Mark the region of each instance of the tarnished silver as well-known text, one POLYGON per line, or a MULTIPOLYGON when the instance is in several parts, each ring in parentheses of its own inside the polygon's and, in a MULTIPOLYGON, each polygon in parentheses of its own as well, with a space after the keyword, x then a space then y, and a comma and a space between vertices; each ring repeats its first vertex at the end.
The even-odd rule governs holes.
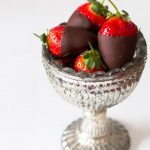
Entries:
POLYGON ((62 146, 64 150, 129 150, 130 144, 130 139, 127 131, 121 124, 116 121, 107 118, 106 113, 107 108, 111 107, 123 101, 130 95, 137 85, 139 81, 145 65, 147 54, 147 48, 145 40, 141 32, 139 34, 137 48, 133 60, 121 68, 114 69, 106 73, 102 72, 98 72, 90 74, 83 72, 77 73, 71 68, 65 68, 58 63, 52 56, 48 56, 45 52, 46 46, 43 47, 43 62, 46 72, 51 83, 59 94, 67 101, 83 109, 85 113, 85 117, 74 122, 70 125, 67 128, 64 132, 62 139, 62 146))

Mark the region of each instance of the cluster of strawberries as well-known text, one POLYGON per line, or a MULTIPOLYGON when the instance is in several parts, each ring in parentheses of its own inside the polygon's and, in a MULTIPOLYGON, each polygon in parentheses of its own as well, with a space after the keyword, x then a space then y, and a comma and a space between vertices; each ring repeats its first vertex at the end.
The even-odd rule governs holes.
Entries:
POLYGON ((115 9, 116 13, 110 12, 107 6, 104 6, 104 0, 101 3, 95 0, 88 0, 89 2, 82 5, 76 9, 69 19, 67 23, 63 23, 58 26, 53 28, 49 30, 47 34, 43 34, 39 37, 43 43, 47 45, 49 49, 51 54, 53 54, 56 58, 64 60, 74 61, 74 68, 77 72, 80 71, 84 71, 90 73, 97 71, 106 71, 109 69, 119 68, 121 67, 132 59, 135 52, 137 42, 138 30, 137 26, 131 21, 127 12, 125 11, 120 12, 117 8, 115 4, 110 0, 109 1, 115 9), (74 59, 67 59, 69 58, 76 58, 74 59))

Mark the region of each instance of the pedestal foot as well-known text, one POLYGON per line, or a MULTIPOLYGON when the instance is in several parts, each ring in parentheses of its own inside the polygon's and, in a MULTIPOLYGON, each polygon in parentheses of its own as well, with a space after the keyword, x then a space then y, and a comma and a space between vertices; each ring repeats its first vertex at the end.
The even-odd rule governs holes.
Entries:
POLYGON ((64 132, 62 139, 62 142, 63 150, 129 150, 130 144, 130 138, 126 129, 119 123, 118 122, 111 119, 108 120, 108 122, 110 130, 110 133, 111 134, 100 137, 95 137, 97 138, 90 137, 85 133, 81 132, 80 127, 81 127, 82 119, 80 119, 74 122, 70 125, 67 128, 64 132))

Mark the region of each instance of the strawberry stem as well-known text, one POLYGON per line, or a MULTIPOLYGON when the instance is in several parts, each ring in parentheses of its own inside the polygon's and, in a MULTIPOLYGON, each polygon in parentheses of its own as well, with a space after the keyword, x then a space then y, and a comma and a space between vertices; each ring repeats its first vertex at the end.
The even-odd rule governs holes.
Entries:
POLYGON ((89 41, 88 43, 91 50, 95 50, 94 49, 91 43, 89 41))
POLYGON ((36 37, 41 38, 41 36, 40 36, 35 33, 33 33, 36 37))
POLYGON ((116 11, 116 14, 121 17, 122 16, 116 5, 111 1, 113 0, 109 0, 109 1, 116 11))
POLYGON ((44 33, 41 35, 40 36, 35 33, 33 34, 40 39, 42 43, 45 43, 43 44, 47 43, 47 37, 45 33, 44 33))
POLYGON ((102 0, 101 4, 104 5, 105 0, 102 0))

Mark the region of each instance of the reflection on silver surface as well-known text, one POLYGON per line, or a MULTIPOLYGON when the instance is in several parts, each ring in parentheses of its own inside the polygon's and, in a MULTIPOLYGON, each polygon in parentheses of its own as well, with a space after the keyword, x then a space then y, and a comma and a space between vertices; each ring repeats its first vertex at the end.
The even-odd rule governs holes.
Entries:
POLYGON ((83 109, 86 114, 84 118, 72 123, 65 131, 63 135, 62 141, 63 149, 68 150, 129 150, 130 142, 128 134, 124 127, 117 122, 106 118, 106 109, 115 105, 123 101, 130 95, 137 85, 139 81, 145 65, 147 53, 147 48, 145 40, 142 34, 143 33, 139 33, 139 37, 136 52, 133 60, 121 68, 122 69, 117 68, 106 73, 102 72, 97 72, 90 74, 83 72, 76 73, 72 68, 65 68, 54 61, 52 57, 47 58, 47 55, 43 52, 43 62, 46 72, 51 83, 58 93, 67 101, 83 109))

